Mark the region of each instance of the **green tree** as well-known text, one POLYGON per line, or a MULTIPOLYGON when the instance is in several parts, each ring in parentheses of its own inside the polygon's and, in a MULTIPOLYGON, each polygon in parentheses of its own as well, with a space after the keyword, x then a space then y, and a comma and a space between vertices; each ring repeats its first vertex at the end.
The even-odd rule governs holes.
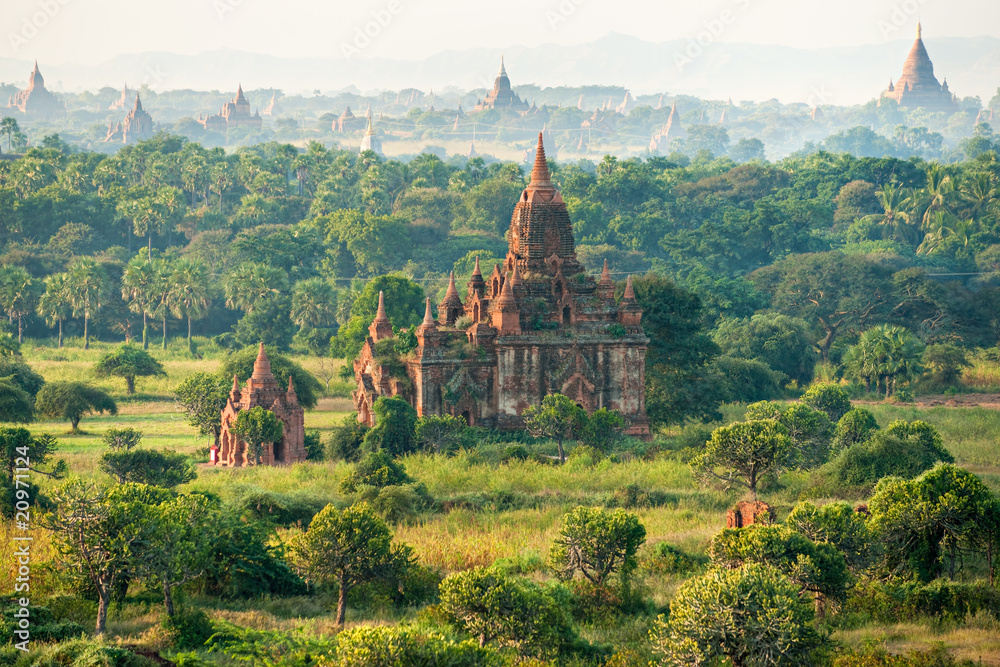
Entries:
POLYGON ((368 329, 376 315, 380 293, 383 294, 386 313, 395 330, 417 325, 422 321, 425 310, 425 292, 421 286, 408 278, 397 275, 387 275, 374 278, 366 283, 363 289, 351 306, 349 319, 339 330, 336 337, 331 340, 331 356, 346 359, 354 359, 360 351, 368 335, 368 329))
POLYGON ((203 318, 207 314, 211 299, 211 279, 208 268, 205 264, 197 260, 182 258, 173 262, 169 282, 171 310, 175 317, 187 319, 187 344, 189 352, 193 352, 192 339, 192 320, 203 318))
POLYGON ((291 319, 295 324, 304 329, 309 328, 326 327, 336 322, 337 300, 336 291, 331 284, 322 278, 316 277, 295 283, 292 296, 291 319))
MULTIPOLYGON (((710 371, 709 365, 719 352, 718 347, 705 332, 701 300, 695 293, 679 287, 666 278, 652 273, 632 281, 636 297, 643 310, 642 327, 650 341, 645 359, 646 397, 646 410, 653 427, 684 423, 687 419, 710 420, 719 418, 718 408, 724 397, 720 384, 710 371)), ((620 285, 616 292, 616 297, 621 297, 625 285, 620 285)))
POLYGON ((817 507, 809 502, 800 502, 793 509, 786 520, 786 527, 817 543, 831 544, 844 556, 847 566, 854 575, 859 576, 870 568, 879 548, 869 528, 864 515, 854 511, 850 505, 844 502, 833 502, 817 507))
POLYGON ((3 135, 7 137, 8 147, 8 153, 12 152, 12 147, 14 143, 19 137, 23 136, 16 119, 6 115, 0 122, 0 135, 3 135))
POLYGON ((921 358, 921 365, 930 371, 930 379, 939 386, 950 387, 956 385, 960 381, 962 369, 970 365, 965 350, 953 344, 947 343, 940 343, 927 346, 923 351, 921 358))
POLYGON ((337 585, 338 592, 337 625, 344 626, 348 593, 357 586, 398 575, 407 570, 413 562, 412 547, 395 542, 388 527, 365 502, 340 510, 330 504, 313 518, 307 531, 293 540, 290 553, 293 562, 300 573, 310 581, 326 585, 337 585))
POLYGON ((981 524, 993 520, 990 512, 997 498, 978 476, 954 465, 942 464, 911 481, 889 476, 879 482, 869 502, 871 530, 884 549, 884 569, 891 574, 911 574, 926 583, 945 573, 954 580, 961 550, 973 548, 980 544, 977 539, 981 524))
POLYGON ((601 408, 587 417, 578 434, 579 443, 592 447, 606 453, 612 450, 625 439, 624 431, 627 426, 627 422, 620 412, 601 408))
POLYGON ((140 444, 143 434, 140 430, 130 427, 110 427, 101 437, 102 442, 110 449, 114 451, 125 451, 133 449, 140 444))
POLYGON ((811 381, 818 356, 812 341, 808 325, 804 320, 777 313, 759 313, 746 320, 723 319, 712 336, 724 355, 762 362, 802 386, 811 381))
POLYGON ((147 256, 139 254, 127 263, 122 275, 122 297, 127 300, 130 311, 141 314, 143 319, 143 333, 142 338, 144 350, 148 349, 148 317, 155 313, 158 302, 158 297, 162 290, 159 284, 162 277, 155 264, 147 256))
POLYGON ((226 299, 226 307, 235 310, 241 310, 248 313, 288 291, 288 275, 283 269, 257 263, 245 262, 235 268, 229 275, 224 284, 224 291, 226 299))
POLYGON ((709 552, 713 566, 736 569, 751 563, 758 563, 775 567, 803 589, 829 599, 840 600, 844 598, 851 579, 845 557, 836 547, 827 543, 817 543, 800 533, 792 531, 787 526, 755 526, 752 530, 734 529, 724 529, 715 535, 709 547, 709 552))
POLYGON ((64 273, 47 276, 44 281, 45 289, 39 300, 38 314, 46 319, 48 326, 58 325, 58 347, 61 348, 63 344, 63 322, 73 315, 73 299, 70 293, 68 275, 64 273))
POLYGON ((491 650, 480 647, 470 640, 460 642, 438 634, 424 634, 415 629, 401 626, 394 627, 360 625, 337 634, 336 663, 339 667, 372 667, 376 665, 392 665, 396 667, 416 667, 420 665, 460 665, 464 667, 490 667, 496 663, 496 654, 491 650))
POLYGON ((270 445, 280 440, 283 435, 283 424, 272 412, 260 406, 257 406, 248 410, 241 410, 238 414, 231 427, 231 432, 246 443, 251 450, 253 465, 260 465, 264 445, 270 445))
POLYGON ((36 397, 35 408, 39 415, 50 418, 68 420, 72 426, 72 432, 79 433, 78 425, 84 415, 92 413, 106 413, 117 416, 118 408, 113 399, 105 392, 95 387, 77 382, 56 382, 44 385, 36 397))
POLYGON ((175 390, 175 396, 188 418, 189 424, 197 428, 202 435, 212 435, 215 447, 219 447, 221 431, 221 411, 225 406, 231 385, 217 374, 200 372, 187 377, 175 390))
POLYGON ((799 588, 775 567, 754 563, 737 569, 715 569, 682 585, 673 599, 669 620, 660 615, 650 633, 654 653, 662 656, 659 664, 680 667, 709 664, 727 659, 735 666, 772 665, 778 667, 789 667, 811 663, 810 654, 820 643, 820 638, 812 626, 815 614, 809 601, 803 598, 799 588))
POLYGON ((703 453, 692 459, 691 466, 696 476, 704 480, 715 479, 723 482, 728 488, 735 484, 747 487, 756 501, 758 482, 767 477, 775 477, 794 464, 795 453, 786 428, 773 420, 740 422, 715 429, 703 453))
POLYGON ((70 574, 92 586, 98 598, 95 632, 99 637, 105 633, 107 613, 113 590, 136 571, 134 552, 145 538, 149 524, 144 520, 149 494, 139 485, 126 485, 110 488, 75 479, 56 489, 52 496, 55 509, 43 518, 43 525, 53 532, 53 540, 58 559, 70 574))
POLYGON ((853 487, 869 487, 888 475, 909 479, 914 478, 930 468, 938 461, 950 463, 954 458, 944 447, 940 436, 933 427, 921 421, 909 423, 898 419, 882 430, 873 432, 864 440, 847 447, 832 461, 826 472, 831 480, 838 488, 853 487))
POLYGON ((572 438, 578 432, 585 422, 587 413, 569 397, 557 393, 545 396, 540 406, 529 406, 522 414, 526 428, 533 435, 555 440, 557 444, 560 463, 565 463, 566 458, 563 443, 566 438, 572 438))
POLYGON ((355 493, 359 486, 369 486, 378 489, 412 483, 413 479, 405 472, 405 466, 383 450, 377 450, 367 454, 356 464, 352 470, 341 482, 341 490, 347 493, 355 493))
POLYGON ((402 398, 382 396, 375 401, 372 407, 375 423, 373 427, 365 434, 363 448, 369 452, 384 450, 391 456, 398 457, 416 451, 415 431, 417 420, 417 414, 414 408, 402 398))
POLYGON ((573 638, 568 613, 552 590, 529 580, 512 577, 501 569, 493 567, 473 569, 451 574, 440 585, 440 608, 447 619, 477 639, 481 647, 492 641, 503 647, 512 647, 523 655, 551 657, 573 638))
POLYGON ((464 419, 445 414, 440 416, 428 415, 418 419, 415 426, 415 440, 424 450, 438 454, 451 452, 463 442, 468 427, 464 419))
POLYGON ((34 418, 34 408, 31 396, 17 385, 9 378, 0 378, 0 422, 13 423, 30 423, 34 418))
POLYGON ((21 427, 0 427, 0 499, 3 503, 0 516, 13 520, 18 500, 27 500, 34 505, 44 507, 49 506, 49 500, 42 494, 38 485, 22 476, 18 485, 15 476, 25 468, 36 474, 55 479, 61 479, 67 474, 68 466, 64 459, 53 462, 52 458, 58 447, 58 443, 53 436, 46 434, 34 436, 26 429, 21 427))
POLYGON ((834 435, 831 445, 831 453, 836 454, 850 446, 866 441, 879 428, 875 416, 868 410, 864 408, 853 408, 841 417, 835 428, 834 435))
POLYGON ((91 258, 82 257, 75 260, 69 267, 67 285, 71 298, 74 317, 84 317, 84 349, 89 349, 89 322, 100 311, 108 297, 108 276, 104 267, 91 258))
POLYGON ((155 376, 166 377, 166 372, 161 364, 146 351, 132 344, 125 343, 102 356, 100 360, 93 366, 96 377, 119 377, 125 380, 127 395, 133 395, 135 391, 135 381, 137 377, 146 377, 155 376))
POLYGON ((861 330, 876 321, 885 321, 893 305, 892 265, 883 259, 860 255, 847 255, 837 252, 794 255, 774 265, 754 272, 750 277, 758 289, 772 296, 772 306, 780 312, 814 323, 825 335, 816 345, 823 361, 828 361, 831 347, 842 333, 861 330))
POLYGON ((560 578, 571 579, 577 572, 590 582, 599 587, 604 586, 609 577, 617 573, 625 584, 636 567, 635 555, 638 549, 646 540, 646 531, 637 516, 620 509, 610 511, 599 508, 589 508, 581 506, 564 515, 559 533, 555 539, 549 553, 548 562, 560 578))
POLYGON ((165 608, 169 618, 174 615, 173 589, 201 576, 208 568, 213 566, 213 549, 216 537, 215 528, 220 513, 216 502, 201 494, 182 495, 147 509, 144 519, 148 522, 146 548, 139 551, 137 564, 135 568, 137 575, 159 585, 164 597, 165 608))
POLYGON ((23 342, 24 317, 33 313, 38 305, 40 294, 39 285, 23 267, 17 266, 1 266, 0 271, 0 304, 6 310, 9 317, 17 320, 18 334, 18 343, 23 342))
POLYGON ((884 393, 887 398, 895 392, 899 385, 917 377, 923 370, 919 361, 924 347, 914 335, 902 327, 886 324, 882 324, 867 330, 862 334, 857 344, 851 347, 845 357, 845 366, 854 377, 865 384, 866 389, 884 393))
POLYGON ((853 408, 846 390, 838 385, 818 383, 811 386, 802 397, 802 402, 811 408, 825 412, 831 422, 836 423, 853 408))

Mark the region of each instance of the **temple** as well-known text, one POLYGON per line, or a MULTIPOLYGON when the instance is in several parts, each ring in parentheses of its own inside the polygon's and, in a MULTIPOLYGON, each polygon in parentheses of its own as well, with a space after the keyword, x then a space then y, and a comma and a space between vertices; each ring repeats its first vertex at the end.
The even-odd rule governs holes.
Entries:
POLYGON ((304 410, 299 404, 291 376, 286 390, 279 385, 271 371, 271 366, 262 343, 252 373, 242 390, 235 375, 233 379, 233 386, 221 415, 220 451, 212 451, 210 464, 234 467, 243 467, 255 465, 254 456, 247 444, 230 431, 239 412, 260 406, 274 413, 283 425, 283 438, 276 443, 264 445, 261 455, 261 465, 289 464, 305 461, 306 457, 304 442, 304 410))
POLYGON ((359 421, 373 425, 373 404, 381 396, 400 396, 412 404, 420 416, 449 414, 463 417, 469 425, 506 430, 523 429, 523 411, 554 392, 567 395, 590 413, 603 407, 618 411, 629 421, 628 433, 643 437, 649 435, 649 423, 645 413, 644 362, 648 340, 641 327, 642 312, 629 277, 621 302, 615 301, 615 286, 606 262, 599 281, 587 275, 577 258, 570 218, 561 194, 552 183, 540 134, 531 179, 515 206, 508 235, 509 249, 504 262, 484 277, 478 259, 463 302, 452 275, 444 300, 438 305, 436 319, 428 298, 423 323, 414 329, 418 345, 412 352, 387 362, 383 342, 395 335, 382 298, 365 344, 353 365, 358 388, 352 394, 359 421))
POLYGON ((366 130, 361 142, 359 153, 363 153, 367 151, 371 151, 379 155, 383 155, 381 142, 374 127, 372 114, 369 108, 367 115, 367 125, 366 130))
POLYGON ((224 105, 218 114, 198 118, 198 122, 208 130, 223 133, 232 128, 245 126, 257 129, 262 129, 263 119, 258 112, 251 113, 249 103, 242 90, 241 84, 239 85, 236 97, 224 105))
POLYGON ((122 121, 115 123, 110 122, 105 142, 112 142, 130 144, 152 138, 153 134, 153 122, 151 117, 142 107, 139 95, 136 94, 133 107, 122 121))
POLYGON ((108 110, 113 111, 124 111, 129 108, 129 104, 138 93, 134 90, 130 90, 126 83, 124 86, 118 99, 117 99, 109 105, 108 110))
POLYGON ((65 115, 65 107, 55 96, 52 92, 45 88, 44 79, 39 69, 37 61, 35 61, 34 68, 29 77, 28 87, 9 97, 7 108, 18 111, 29 119, 58 117, 65 115))
POLYGON ((503 57, 501 57, 501 66, 494 83, 494 87, 485 97, 477 102, 474 111, 482 111, 490 109, 508 110, 524 114, 530 110, 527 102, 522 100, 512 91, 510 81, 504 66, 503 57))
POLYGON ((676 139, 682 139, 686 137, 686 132, 681 123, 680 116, 677 110, 676 101, 674 101, 667 121, 665 125, 653 135, 649 147, 650 153, 669 153, 671 142, 676 139))
POLYGON ((882 92, 879 103, 895 102, 900 108, 923 108, 933 111, 954 112, 958 107, 955 98, 948 88, 947 81, 939 83, 934 74, 933 66, 922 40, 921 26, 918 22, 916 38, 903 67, 903 73, 895 83, 890 80, 888 88, 882 92))

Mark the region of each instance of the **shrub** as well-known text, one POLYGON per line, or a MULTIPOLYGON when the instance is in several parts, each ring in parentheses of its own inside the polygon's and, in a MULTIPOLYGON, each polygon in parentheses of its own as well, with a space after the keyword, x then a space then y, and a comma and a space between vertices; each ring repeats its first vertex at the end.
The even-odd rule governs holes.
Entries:
POLYGON ((802 397, 802 402, 814 409, 824 411, 832 422, 837 422, 852 408, 848 392, 838 385, 830 384, 813 384, 802 397))
POLYGON ((99 639, 77 639, 58 644, 41 650, 31 663, 32 667, 156 667, 157 663, 118 646, 107 644, 99 639))
POLYGON ((869 439, 846 448, 832 461, 824 472, 834 485, 868 488, 886 476, 897 476, 906 479, 914 478, 932 467, 938 461, 950 462, 954 459, 943 446, 939 435, 933 427, 923 422, 917 421, 910 423, 896 421, 880 431, 875 432, 869 439))
POLYGON ((704 566, 708 561, 706 557, 689 554, 678 548, 673 546, 666 542, 656 543, 646 556, 641 559, 640 566, 645 571, 656 574, 683 575, 689 574, 704 566))
POLYGON ((360 485, 374 487, 379 489, 390 486, 413 483, 413 479, 407 475, 403 464, 396 461, 385 451, 380 450, 369 453, 357 463, 352 471, 341 483, 341 490, 348 493, 354 493, 360 485))
POLYGON ((117 405, 109 395, 98 388, 77 382, 59 382, 47 384, 39 391, 36 400, 36 410, 42 416, 70 421, 73 433, 79 431, 78 424, 85 414, 107 412, 112 415, 117 415, 118 411, 117 405))
POLYGON ((875 416, 868 410, 864 408, 853 408, 841 417, 835 428, 830 451, 835 455, 846 448, 865 441, 879 428, 875 416))
POLYGON ((240 492, 232 501, 232 505, 237 511, 239 516, 283 526, 301 525, 307 526, 314 516, 326 506, 327 502, 323 499, 304 492, 283 493, 251 487, 240 492))
POLYGON ((171 616, 167 616, 162 622, 162 627, 168 632, 176 649, 198 649, 202 648, 215 631, 210 619, 202 610, 178 610, 171 616))
POLYGON ((493 650, 479 646, 471 640, 458 642, 437 634, 422 634, 408 627, 360 626, 344 631, 337 636, 336 664, 340 667, 418 667, 442 665, 459 665, 471 667, 485 667, 498 664, 493 650))
POLYGON ((603 503, 605 507, 630 509, 641 508, 659 507, 676 502, 676 496, 660 491, 644 489, 637 484, 631 484, 614 491, 610 496, 606 497, 603 503))
POLYGON ((137 377, 160 376, 167 376, 163 366, 146 351, 138 346, 126 343, 101 357, 94 367, 94 371, 97 377, 119 377, 125 380, 127 394, 132 396, 135 392, 135 381, 137 377))
MULTIPOLYGON (((86 633, 86 627, 74 622, 58 620, 49 608, 42 606, 29 605, 27 608, 30 620, 30 644, 66 641, 86 633)), ((17 628, 17 620, 12 614, 22 608, 15 597, 0 599, 0 646, 21 641, 15 637, 14 632, 17 628)))
POLYGON ((513 648, 523 655, 542 657, 552 657, 575 639, 566 607, 560 601, 566 597, 532 581, 513 577, 496 568, 478 568, 453 574, 446 578, 440 585, 441 610, 447 619, 479 640, 480 645, 495 641, 498 645, 513 648))
POLYGON ((778 399, 784 394, 783 387, 787 379, 784 374, 773 370, 761 361, 722 356, 714 360, 713 364, 721 377, 724 395, 729 402, 748 403, 756 401, 778 399))
POLYGON ((402 398, 382 396, 375 401, 372 408, 375 418, 375 425, 364 436, 363 448, 368 451, 384 450, 395 457, 416 451, 415 430, 417 419, 416 410, 402 398))
POLYGON ((750 564, 733 570, 714 570, 686 582, 678 591, 671 605, 669 621, 661 614, 650 632, 654 653, 664 656, 660 664, 678 666, 713 664, 728 658, 735 664, 790 667, 812 663, 808 657, 821 641, 812 625, 815 614, 810 600, 801 595, 799 587, 773 566, 750 564))
POLYGON ((550 550, 548 562, 561 579, 571 579, 577 573, 595 585, 601 586, 615 573, 625 582, 636 567, 635 555, 639 547, 645 542, 646 531, 637 516, 620 509, 609 511, 597 508, 578 507, 563 516, 561 528, 550 550))
POLYGON ((313 461, 321 461, 325 459, 326 451, 321 439, 320 431, 313 429, 305 431, 304 438, 304 445, 306 453, 306 459, 313 461))
POLYGON ((268 595, 283 596, 302 595, 306 593, 306 586, 302 579, 291 570, 280 547, 267 546, 272 532, 266 525, 252 521, 243 521, 235 512, 217 526, 217 538, 213 548, 212 565, 207 569, 201 584, 206 593, 228 599, 258 597, 268 595))
POLYGON ((952 656, 944 646, 939 644, 925 651, 917 651, 904 655, 890 654, 883 645, 868 644, 846 655, 838 656, 833 662, 832 667, 976 667, 976 663, 970 660, 958 660, 952 656))
POLYGON ((357 461, 360 457, 362 443, 369 428, 363 424, 353 415, 347 415, 340 426, 334 428, 326 447, 326 459, 331 460, 343 460, 349 462, 357 461))
POLYGON ((845 607, 845 611, 865 613, 871 616, 873 620, 882 623, 907 622, 919 617, 933 617, 942 619, 961 620, 982 611, 994 612, 1000 608, 1000 590, 983 581, 969 583, 938 579, 927 583, 912 581, 896 581, 883 582, 871 580, 855 588, 845 607))

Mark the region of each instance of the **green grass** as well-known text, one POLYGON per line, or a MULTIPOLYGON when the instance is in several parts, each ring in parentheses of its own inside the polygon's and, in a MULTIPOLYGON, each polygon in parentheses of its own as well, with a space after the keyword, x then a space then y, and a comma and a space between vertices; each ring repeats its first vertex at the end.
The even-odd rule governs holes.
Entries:
MULTIPOLYGON (((421 563, 448 572, 489 564, 503 557, 523 564, 536 577, 545 576, 542 567, 564 513, 579 504, 602 505, 614 492, 630 485, 664 494, 664 506, 635 510, 647 530, 647 542, 640 552, 640 559, 663 540, 692 553, 704 553, 712 536, 725 525, 725 511, 740 495, 697 487, 687 465, 670 452, 652 461, 602 462, 589 466, 576 459, 561 467, 532 460, 493 464, 479 452, 461 452, 451 457, 416 454, 403 459, 408 472, 445 506, 444 511, 422 515, 413 523, 394 526, 396 537, 412 546, 421 563), (500 511, 472 508, 483 498, 517 497, 523 501, 517 508, 500 511)), ((192 373, 217 369, 224 355, 203 343, 203 359, 193 359, 180 341, 173 341, 166 352, 152 346, 150 351, 167 368, 167 378, 140 379, 137 397, 125 397, 123 382, 95 379, 90 368, 113 345, 97 342, 87 351, 30 341, 24 347, 25 359, 49 381, 82 379, 108 389, 119 403, 119 416, 87 416, 81 423, 82 434, 68 434, 69 423, 35 423, 29 429, 58 435, 60 455, 68 460, 73 474, 100 477, 95 464, 103 449, 99 437, 110 426, 132 426, 145 432, 145 445, 185 452, 200 462, 209 440, 189 425, 172 397, 173 388, 192 373)), ((1000 413, 983 408, 920 407, 904 404, 866 404, 883 427, 894 419, 922 419, 936 426, 958 463, 981 475, 996 490, 1000 490, 1000 413)), ((351 502, 339 487, 350 466, 338 461, 236 470, 199 464, 198 477, 187 489, 209 491, 230 499, 250 486, 292 495, 309 495, 340 503, 351 502)), ((886 640, 893 650, 913 650, 941 640, 957 655, 1000 666, 1000 627, 984 622, 944 627, 919 621, 890 627, 876 624, 835 632, 834 639, 850 647, 870 638, 886 640)), ((204 598, 191 599, 216 619, 226 619, 249 628, 290 630, 297 627, 316 635, 334 632, 328 600, 315 598, 229 602, 204 598)), ((132 601, 110 618, 109 630, 126 641, 156 644, 161 610, 155 602, 132 601)), ((597 642, 641 646, 649 619, 639 618, 580 626, 582 635, 597 642)), ((306 414, 306 429, 319 429, 323 438, 353 410, 348 399, 327 397, 306 414)), ((783 476, 778 486, 762 496, 784 516, 808 483, 808 474, 793 472, 783 476)), ((415 615, 417 611, 360 606, 350 610, 349 623, 395 622, 415 615)), ((646 594, 660 608, 668 604, 683 577, 650 574, 645 580, 646 594)), ((36 555, 42 562, 52 555, 47 533, 36 529, 36 555)), ((0 557, 0 590, 10 586, 11 565, 6 556, 0 557)), ((59 590, 50 571, 41 569, 39 592, 59 590)), ((741 418, 745 409, 737 404, 722 407, 726 423, 741 418)), ((296 355, 292 358, 312 372, 319 370, 319 358, 296 355)), ((9 539, 10 525, 1 525, 0 540, 9 539)))

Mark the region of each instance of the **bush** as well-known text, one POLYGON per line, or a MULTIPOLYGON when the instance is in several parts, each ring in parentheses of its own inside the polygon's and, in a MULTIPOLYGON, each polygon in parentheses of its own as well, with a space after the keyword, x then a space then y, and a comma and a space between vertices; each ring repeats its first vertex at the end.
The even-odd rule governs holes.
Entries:
POLYGON ((845 607, 845 612, 856 612, 868 614, 874 620, 880 623, 912 622, 914 618, 928 616, 942 619, 961 620, 982 611, 996 612, 1000 607, 1000 590, 983 581, 967 583, 938 579, 926 584, 914 581, 893 581, 886 583, 873 580, 855 588, 845 607))
POLYGON ((105 643, 98 639, 77 639, 52 646, 41 650, 31 663, 32 667, 156 667, 157 663, 123 648, 105 643))
POLYGON ((856 444, 864 442, 879 428, 875 417, 869 410, 862 408, 853 408, 841 417, 835 428, 834 435, 831 445, 831 451, 834 455, 847 448, 856 444))
POLYGON ((950 453, 943 447, 940 436, 933 427, 921 421, 912 422, 896 421, 880 431, 875 432, 868 440, 851 446, 844 450, 824 468, 823 473, 835 486, 863 487, 868 488, 886 476, 894 476, 911 479, 930 469, 937 461, 950 462, 954 460, 950 453))
POLYGON ((169 634, 173 642, 174 647, 178 649, 198 649, 202 648, 215 631, 214 627, 209 617, 202 610, 178 610, 172 616, 168 616, 162 621, 162 626, 169 634))
POLYGON ((730 402, 747 403, 764 400, 780 399, 784 393, 783 387, 787 379, 784 374, 773 370, 761 361, 722 356, 714 360, 713 364, 723 380, 722 385, 725 400, 730 402))
POLYGON ((241 490, 231 503, 240 516, 274 525, 287 526, 298 525, 307 526, 314 516, 328 504, 326 499, 316 497, 306 492, 283 493, 252 487, 241 490))
POLYGON ((813 384, 802 397, 802 402, 815 409, 825 412, 832 422, 838 422, 852 407, 847 391, 838 385, 828 384, 813 384))
POLYGON ((433 500, 422 483, 418 484, 408 483, 409 484, 389 485, 381 488, 372 486, 359 485, 357 489, 358 493, 357 502, 367 502, 372 508, 383 520, 396 523, 413 521, 420 512, 432 506, 433 500))
POLYGON ((361 448, 365 435, 369 429, 353 415, 347 415, 340 426, 334 428, 326 447, 326 459, 331 460, 341 460, 349 462, 356 462, 361 457, 361 448))
POLYGON ((652 547, 646 556, 640 560, 640 567, 647 572, 655 574, 682 575, 688 575, 708 564, 708 559, 702 556, 689 554, 678 548, 673 546, 666 542, 659 542, 652 547))
POLYGON ((869 644, 846 655, 840 656, 835 659, 832 667, 976 667, 976 663, 970 660, 958 660, 952 656, 944 646, 940 644, 926 651, 918 651, 904 655, 897 655, 889 653, 884 646, 869 644))
POLYGON ((375 418, 375 425, 364 436, 363 448, 368 451, 384 450, 395 457, 415 452, 417 448, 415 437, 415 429, 417 418, 416 410, 402 398, 382 396, 375 401, 372 408, 375 418))
POLYGON ((30 368, 26 362, 19 356, 10 356, 0 355, 0 378, 11 378, 12 383, 33 397, 34 399, 45 383, 44 378, 30 368))
POLYGON ((204 592, 227 599, 252 598, 268 595, 281 596, 303 595, 307 591, 305 583, 290 568, 283 556, 283 549, 267 545, 272 534, 268 527, 259 523, 243 521, 236 513, 230 513, 227 519, 217 526, 218 537, 213 547, 212 562, 201 581, 204 592))
MULTIPOLYGON (((49 608, 42 606, 28 605, 28 610, 30 621, 30 644, 60 642, 74 638, 86 633, 87 629, 75 622, 58 620, 49 608)), ((21 641, 15 638, 14 631, 17 627, 17 620, 12 614, 22 608, 15 597, 0 599, 0 646, 21 641)))
POLYGON ((378 488, 412 483, 414 480, 406 474, 404 465, 396 461, 385 451, 379 450, 370 453, 357 463, 352 471, 341 483, 341 490, 347 493, 354 493, 360 485, 378 488))
POLYGON ((103 453, 98 463, 98 468, 121 484, 132 482, 142 484, 172 488, 196 479, 196 471, 189 461, 187 455, 170 451, 160 451, 145 449, 130 449, 132 450, 107 451, 103 453))
POLYGON ((675 495, 660 491, 644 489, 637 484, 631 484, 616 490, 604 500, 604 506, 610 508, 620 508, 629 509, 659 507, 672 503, 676 503, 677 499, 675 495))
POLYGON ((485 667, 498 664, 494 650, 480 647, 472 639, 459 642, 437 634, 422 634, 408 627, 361 626, 344 631, 337 636, 336 664, 340 667, 424 667, 454 665, 473 667, 485 667))
POLYGON ((305 431, 304 438, 304 445, 306 453, 306 459, 313 461, 321 461, 325 459, 326 451, 321 439, 320 431, 313 429, 305 431))

